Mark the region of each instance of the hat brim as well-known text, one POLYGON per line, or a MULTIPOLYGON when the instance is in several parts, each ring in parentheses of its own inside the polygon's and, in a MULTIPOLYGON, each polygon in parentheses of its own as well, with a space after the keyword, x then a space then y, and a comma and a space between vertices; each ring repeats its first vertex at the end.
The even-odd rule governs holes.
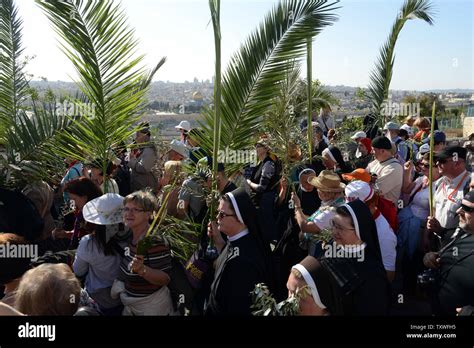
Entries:
POLYGON ((315 177, 317 178, 313 178, 309 183, 318 189, 325 192, 337 193, 342 192, 345 190, 346 185, 342 183, 339 184, 339 187, 329 188, 328 187, 323 185, 321 182, 319 177, 315 177))
POLYGON ((109 193, 90 201, 83 207, 82 211, 84 220, 91 223, 99 225, 112 225, 124 222, 123 221, 122 213, 123 211, 123 206, 121 205, 113 211, 105 213, 99 212, 98 205, 100 199, 107 195, 108 196, 113 197, 118 200, 119 203, 123 202, 123 198, 116 194, 109 193))
POLYGON ((107 216, 102 215, 104 214, 99 214, 94 206, 83 206, 83 214, 84 220, 91 223, 99 225, 112 225, 122 223, 123 219, 122 214, 123 210, 119 209, 111 213, 107 216))

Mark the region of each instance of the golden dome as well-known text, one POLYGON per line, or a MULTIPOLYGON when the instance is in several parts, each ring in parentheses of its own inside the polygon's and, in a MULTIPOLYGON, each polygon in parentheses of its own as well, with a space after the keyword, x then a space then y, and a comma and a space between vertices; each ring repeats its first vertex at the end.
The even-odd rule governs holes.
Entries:
POLYGON ((203 99, 203 98, 202 94, 198 91, 197 91, 193 93, 192 98, 193 100, 198 101, 202 101, 203 99))

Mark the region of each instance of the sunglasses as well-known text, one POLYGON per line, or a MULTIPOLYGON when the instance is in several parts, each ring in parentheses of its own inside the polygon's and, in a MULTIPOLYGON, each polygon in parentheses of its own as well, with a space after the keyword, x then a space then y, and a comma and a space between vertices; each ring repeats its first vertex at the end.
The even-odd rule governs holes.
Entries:
MULTIPOLYGON (((425 168, 429 168, 429 164, 422 163, 421 162, 420 167, 425 168)), ((433 163, 433 168, 437 168, 438 166, 434 164, 433 163)))
POLYGON ((222 219, 228 216, 237 216, 234 214, 228 214, 223 211, 218 211, 217 216, 217 218, 222 219))
POLYGON ((474 208, 469 207, 463 204, 461 204, 461 209, 465 212, 469 213, 473 213, 474 212, 474 208))

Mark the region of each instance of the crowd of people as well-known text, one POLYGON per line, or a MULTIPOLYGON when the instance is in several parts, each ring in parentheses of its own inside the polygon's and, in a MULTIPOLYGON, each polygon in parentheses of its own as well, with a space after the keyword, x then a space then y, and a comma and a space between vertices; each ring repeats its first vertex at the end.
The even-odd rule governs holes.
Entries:
POLYGON ((175 127, 181 135, 169 144, 167 153, 159 154, 151 139, 151 131, 147 124, 140 125, 131 150, 121 145, 105 169, 96 158, 87 163, 65 158, 67 168, 57 188, 46 182, 32 183, 19 192, 0 188, 0 245, 3 250, 29 245, 37 246, 39 257, 0 257, 0 315, 96 315, 109 316, 132 315, 251 315, 254 310, 251 294, 257 284, 265 282, 278 302, 298 295, 300 315, 397 315, 404 299, 403 315, 472 315, 474 306, 474 193, 471 189, 471 148, 446 144, 446 135, 438 129, 432 133, 429 119, 408 117, 402 125, 389 121, 380 129, 372 123, 370 115, 364 119, 365 128, 354 132, 351 143, 338 143, 339 136, 329 109, 325 107, 312 124, 301 123, 302 133, 313 127, 313 158, 304 162, 300 151, 290 169, 275 154, 278 145, 265 135, 254 142, 258 163, 227 176, 225 163, 218 163, 216 182, 219 199, 216 209, 211 209, 212 159, 199 145, 202 132, 185 120, 175 127), (169 241, 157 231, 148 239, 153 220, 162 205, 169 216, 201 225, 194 252, 187 262, 177 258, 169 241))

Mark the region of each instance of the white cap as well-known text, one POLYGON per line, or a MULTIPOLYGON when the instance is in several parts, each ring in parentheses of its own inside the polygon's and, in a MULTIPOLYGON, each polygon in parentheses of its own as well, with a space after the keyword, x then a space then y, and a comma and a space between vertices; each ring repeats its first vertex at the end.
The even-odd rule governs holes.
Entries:
POLYGON ((185 158, 189 157, 188 156, 188 149, 187 149, 185 144, 180 141, 176 140, 172 140, 170 144, 170 150, 173 150, 185 158))
POLYGON ((358 179, 357 181, 353 181, 346 185, 345 191, 346 201, 350 202, 354 200, 359 199, 363 202, 370 200, 374 195, 374 191, 372 187, 367 183, 358 179))
POLYGON ((186 131, 190 131, 191 130, 191 126, 189 122, 190 121, 184 120, 182 121, 181 121, 179 125, 175 126, 176 129, 182 129, 186 131))
POLYGON ((406 130, 409 136, 412 136, 414 134, 413 129, 413 128, 406 124, 403 125, 399 128, 405 130, 406 130))
POLYGON ((390 122, 386 123, 383 129, 386 130, 399 130, 400 128, 398 124, 394 122, 390 122))
POLYGON ((356 140, 354 139, 362 138, 366 138, 367 136, 365 132, 363 131, 360 131, 356 132, 352 137, 351 135, 351 139, 356 140))
POLYGON ((422 159, 424 154, 428 153, 430 150, 430 146, 427 142, 426 144, 423 144, 419 149, 417 155, 417 159, 420 160, 422 159))

